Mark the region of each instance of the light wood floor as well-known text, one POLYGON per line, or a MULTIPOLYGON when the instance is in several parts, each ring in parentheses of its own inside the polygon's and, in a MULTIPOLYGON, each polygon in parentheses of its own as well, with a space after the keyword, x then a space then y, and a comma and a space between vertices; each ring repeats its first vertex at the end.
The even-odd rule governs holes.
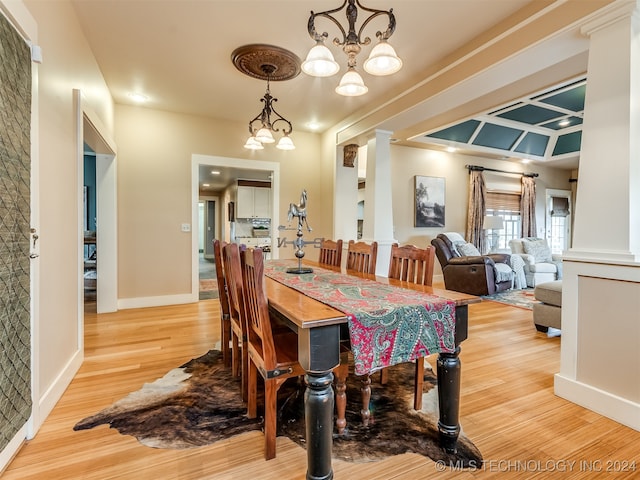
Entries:
MULTIPOLYGON (((213 347, 219 339, 218 300, 207 300, 191 305, 129 310, 111 314, 86 314, 86 359, 78 374, 35 438, 26 444, 2 476, 3 480, 81 479, 90 480, 121 479, 151 480, 252 479, 303 479, 306 471, 306 452, 286 438, 278 438, 277 458, 266 463, 262 455, 263 438, 261 432, 252 432, 207 447, 185 450, 161 450, 142 446, 135 440, 105 426, 86 431, 73 432, 73 425, 175 367, 213 347)), ((470 336, 462 345, 462 377, 461 422, 463 429, 483 453, 486 464, 475 471, 450 469, 443 471, 433 461, 414 454, 406 454, 375 463, 356 464, 334 461, 335 478, 339 479, 510 478, 628 479, 640 477, 640 433, 555 396, 553 392, 553 374, 559 370, 560 338, 549 338, 533 329, 530 311, 490 302, 470 306, 470 336), (636 461, 637 471, 619 472, 627 463, 636 461)))

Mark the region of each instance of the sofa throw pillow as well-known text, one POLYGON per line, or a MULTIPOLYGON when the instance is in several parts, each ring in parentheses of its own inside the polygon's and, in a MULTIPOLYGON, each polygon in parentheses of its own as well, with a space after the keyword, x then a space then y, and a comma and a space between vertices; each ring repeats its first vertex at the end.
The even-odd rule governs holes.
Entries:
POLYGON ((550 250, 545 240, 543 239, 522 239, 523 246, 525 253, 533 256, 536 263, 547 263, 552 262, 552 255, 550 250))
POLYGON ((462 256, 480 256, 481 254, 475 246, 471 243, 465 243, 457 245, 458 252, 459 251, 462 256))

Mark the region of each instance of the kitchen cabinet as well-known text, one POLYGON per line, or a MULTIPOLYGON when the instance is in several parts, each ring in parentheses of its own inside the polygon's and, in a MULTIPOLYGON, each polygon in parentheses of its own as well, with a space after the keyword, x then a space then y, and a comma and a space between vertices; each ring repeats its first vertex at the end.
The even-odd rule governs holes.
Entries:
POLYGON ((271 218, 270 198, 272 189, 268 188, 247 186, 238 186, 237 190, 236 207, 236 218, 271 218))

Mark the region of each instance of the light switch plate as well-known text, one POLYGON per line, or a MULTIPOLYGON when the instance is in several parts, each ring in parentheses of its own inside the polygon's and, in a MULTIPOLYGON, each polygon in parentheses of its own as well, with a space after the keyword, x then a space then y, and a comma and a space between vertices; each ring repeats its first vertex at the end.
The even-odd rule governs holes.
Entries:
POLYGON ((183 223, 181 226, 181 231, 184 232, 189 232, 191 231, 191 227, 190 224, 186 223, 183 223))

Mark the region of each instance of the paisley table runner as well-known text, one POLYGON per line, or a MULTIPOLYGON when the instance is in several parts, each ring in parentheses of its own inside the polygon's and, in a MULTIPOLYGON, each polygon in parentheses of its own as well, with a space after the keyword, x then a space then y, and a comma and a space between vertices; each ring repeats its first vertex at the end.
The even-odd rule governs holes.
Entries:
POLYGON ((441 297, 385 284, 359 277, 344 274, 314 266, 312 274, 287 274, 285 270, 297 261, 274 260, 265 263, 265 275, 316 300, 344 313, 348 318, 351 347, 355 363, 355 373, 361 376, 391 365, 415 360, 420 357, 442 352, 453 352, 455 348, 455 302, 441 297))

